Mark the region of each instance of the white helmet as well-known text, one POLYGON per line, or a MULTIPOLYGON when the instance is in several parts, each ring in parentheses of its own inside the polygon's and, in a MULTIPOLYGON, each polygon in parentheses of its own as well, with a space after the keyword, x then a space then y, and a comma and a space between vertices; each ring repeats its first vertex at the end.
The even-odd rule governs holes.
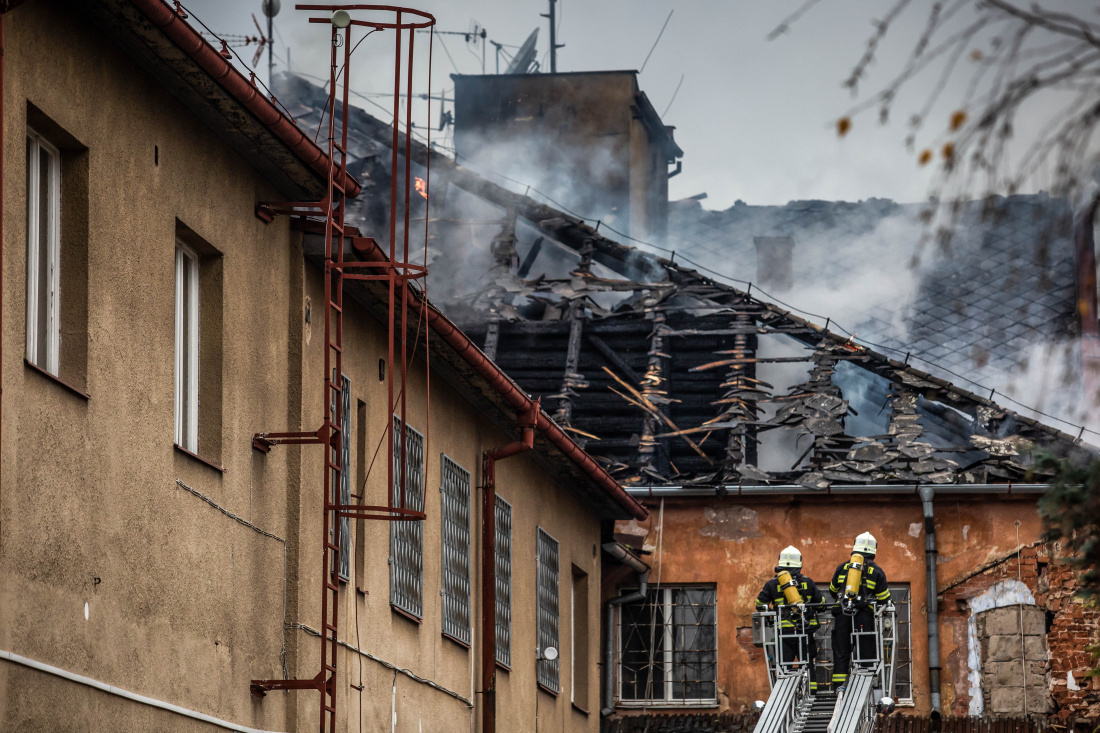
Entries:
POLYGON ((872 555, 876 554, 877 548, 877 542, 874 536, 870 532, 866 532, 859 535, 855 540, 852 552, 872 555))
POLYGON ((791 568, 802 568, 802 556, 799 550, 793 546, 789 546, 780 552, 778 567, 791 568))

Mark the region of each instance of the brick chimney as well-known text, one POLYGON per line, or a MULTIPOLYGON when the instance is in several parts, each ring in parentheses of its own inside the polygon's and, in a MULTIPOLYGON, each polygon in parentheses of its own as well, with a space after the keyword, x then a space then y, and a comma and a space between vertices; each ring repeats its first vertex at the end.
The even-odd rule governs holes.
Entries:
POLYGON ((790 290, 793 285, 793 238, 789 236, 756 236, 754 240, 757 264, 756 273, 756 281, 759 286, 769 292, 778 293, 790 290))

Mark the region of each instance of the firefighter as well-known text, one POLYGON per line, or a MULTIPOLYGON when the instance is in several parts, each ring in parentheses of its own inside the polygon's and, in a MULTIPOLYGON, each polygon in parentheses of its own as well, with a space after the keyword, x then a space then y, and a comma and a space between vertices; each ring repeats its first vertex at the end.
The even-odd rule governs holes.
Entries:
POLYGON ((789 546, 781 552, 775 569, 776 575, 767 581, 755 602, 758 612, 774 608, 778 613, 779 621, 786 634, 805 634, 805 649, 799 636, 784 636, 781 647, 781 664, 788 665, 803 661, 808 665, 811 691, 816 691, 817 685, 814 669, 816 650, 814 635, 819 626, 815 608, 801 610, 791 607, 788 589, 781 587, 779 578, 788 573, 794 584, 791 588, 797 590, 797 600, 804 604, 821 604, 825 600, 813 580, 801 574, 802 558, 800 551, 793 546, 789 546))
MULTIPOLYGON (((851 663, 853 630, 874 632, 875 628, 874 607, 890 602, 890 593, 884 572, 874 561, 878 543, 872 534, 864 532, 855 539, 851 558, 836 569, 829 588, 839 606, 834 610, 835 622, 832 638, 834 668, 832 681, 835 688, 843 689, 848 679, 851 663)), ((877 646, 871 636, 859 636, 859 659, 867 659, 875 657, 877 646)))

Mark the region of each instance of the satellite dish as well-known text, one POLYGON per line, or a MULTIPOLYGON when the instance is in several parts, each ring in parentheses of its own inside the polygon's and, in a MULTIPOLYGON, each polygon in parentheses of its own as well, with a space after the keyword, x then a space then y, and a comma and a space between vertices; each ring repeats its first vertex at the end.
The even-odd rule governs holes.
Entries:
POLYGON ((280 0, 262 0, 262 11, 265 16, 272 18, 278 14, 281 8, 280 0))
POLYGON ((558 658, 558 650, 554 647, 550 646, 545 649, 539 657, 539 659, 548 661, 552 662, 558 658))
POLYGON ((537 53, 536 48, 536 44, 538 33, 537 27, 528 37, 514 57, 504 73, 507 74, 525 74, 529 73, 530 67, 535 61, 537 53))

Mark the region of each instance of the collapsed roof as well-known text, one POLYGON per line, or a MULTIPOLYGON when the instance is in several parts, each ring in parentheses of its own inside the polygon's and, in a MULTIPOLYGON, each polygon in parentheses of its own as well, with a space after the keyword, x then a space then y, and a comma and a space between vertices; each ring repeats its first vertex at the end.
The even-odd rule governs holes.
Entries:
MULTIPOLYGON (((1053 345, 1070 346, 1077 333, 1076 280, 1071 209, 1067 201, 1042 193, 985 199, 942 206, 933 204, 901 204, 880 198, 856 202, 794 201, 782 206, 753 206, 740 201, 723 211, 708 211, 692 198, 671 205, 669 247, 699 263, 710 264, 754 283, 783 300, 812 311, 829 306, 826 315, 867 341, 929 360, 931 372, 950 379, 952 374, 1002 391, 1027 367, 1035 349, 1053 345), (763 259, 769 240, 786 239, 786 282, 771 284, 763 259), (846 298, 841 291, 854 285, 867 286, 858 298, 846 298)), ((1079 381, 1077 354, 1069 354, 1063 362, 1075 372, 1068 381, 1079 381)))
MULTIPOLYGON (((994 402, 830 332, 779 307, 672 262, 617 243, 568 214, 490 182, 422 144, 413 143, 413 172, 420 177, 431 158, 431 203, 414 197, 409 221, 419 228, 429 219, 430 292, 444 310, 524 389, 541 400, 557 421, 622 484, 640 486, 721 486, 777 483, 824 490, 834 484, 939 483, 1018 483, 1031 475, 1033 448, 1064 456, 1084 451, 1072 437, 1004 408, 994 402)), ((367 194, 350 211, 363 231, 385 239, 388 200, 377 200, 388 188, 391 127, 357 109, 349 147, 367 194)), ((280 95, 306 129, 319 121, 325 93, 299 78, 289 77, 280 95)))

